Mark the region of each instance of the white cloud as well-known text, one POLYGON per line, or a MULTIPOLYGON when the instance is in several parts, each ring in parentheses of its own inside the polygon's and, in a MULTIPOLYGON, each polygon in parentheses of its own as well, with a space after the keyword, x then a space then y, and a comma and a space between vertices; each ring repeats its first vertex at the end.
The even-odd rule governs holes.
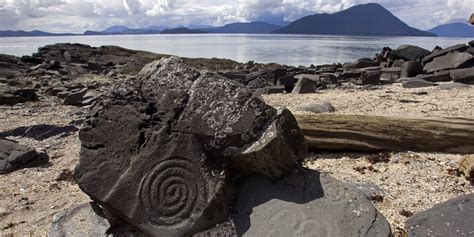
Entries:
POLYGON ((410 25, 424 30, 440 24, 456 21, 466 21, 470 14, 474 12, 473 0, 321 0, 182 0, 0 0, 0 15, 2 22, 0 29, 19 29, 30 30, 37 29, 56 32, 80 32, 88 29, 99 30, 114 24, 121 24, 133 27, 143 27, 151 25, 183 26, 190 25, 222 25, 230 22, 263 20, 280 21, 292 21, 306 15, 317 13, 331 13, 346 9, 354 5, 371 2, 380 3, 410 25))

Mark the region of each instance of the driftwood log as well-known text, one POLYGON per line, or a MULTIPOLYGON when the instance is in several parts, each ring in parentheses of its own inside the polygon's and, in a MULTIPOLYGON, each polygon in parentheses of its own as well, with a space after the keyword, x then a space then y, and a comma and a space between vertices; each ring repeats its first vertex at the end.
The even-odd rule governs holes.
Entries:
POLYGON ((300 115, 296 116, 299 125, 304 133, 309 149, 318 150, 323 150, 342 151, 340 150, 369 152, 380 151, 414 151, 435 152, 458 153, 465 154, 474 153, 474 119, 460 118, 413 119, 390 117, 355 115, 321 114, 322 115, 300 115))

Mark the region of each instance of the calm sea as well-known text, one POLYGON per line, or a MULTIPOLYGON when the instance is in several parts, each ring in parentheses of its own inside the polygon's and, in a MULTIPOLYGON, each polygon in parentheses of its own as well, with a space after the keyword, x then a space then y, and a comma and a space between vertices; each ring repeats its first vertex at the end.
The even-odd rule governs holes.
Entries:
POLYGON ((460 43, 467 43, 469 39, 465 38, 417 37, 364 37, 342 36, 300 35, 218 34, 204 34, 202 35, 130 35, 108 36, 78 36, 56 37, 28 37, 0 38, 0 53, 20 56, 29 55, 37 51, 37 48, 48 44, 61 43, 81 43, 94 46, 111 45, 116 45, 132 49, 149 51, 159 53, 176 55, 185 57, 222 58, 227 58, 242 62, 253 60, 257 62, 268 63, 272 62, 296 66, 301 65, 305 66, 339 62, 348 62, 364 57, 372 57, 385 46, 395 48, 404 44, 416 45, 430 50, 437 46, 445 47, 460 43))

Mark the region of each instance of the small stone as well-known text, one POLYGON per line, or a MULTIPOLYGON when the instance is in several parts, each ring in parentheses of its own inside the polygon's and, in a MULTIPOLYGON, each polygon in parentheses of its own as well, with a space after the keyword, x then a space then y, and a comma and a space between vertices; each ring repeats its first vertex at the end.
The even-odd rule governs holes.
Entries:
POLYGON ((297 110, 300 111, 310 112, 319 114, 320 113, 330 113, 335 112, 335 108, 331 103, 327 101, 324 101, 319 103, 315 103, 309 102, 310 103, 305 103, 297 107, 297 110))
POLYGON ((474 155, 470 155, 464 157, 459 164, 459 171, 469 180, 474 179, 474 155))

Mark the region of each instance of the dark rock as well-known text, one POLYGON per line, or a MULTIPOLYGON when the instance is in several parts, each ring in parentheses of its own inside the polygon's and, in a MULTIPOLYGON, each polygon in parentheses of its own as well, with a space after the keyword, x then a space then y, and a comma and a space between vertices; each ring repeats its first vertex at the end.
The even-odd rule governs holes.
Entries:
POLYGON ((283 179, 275 181, 267 180, 263 178, 253 177, 246 179, 240 187, 235 198, 234 211, 232 215, 237 236, 365 236, 391 236, 390 226, 386 220, 363 194, 356 189, 337 180, 326 174, 311 170, 303 170, 294 173, 283 179))
POLYGON ((440 204, 435 205, 434 207, 423 212, 416 214, 408 219, 405 224, 405 227, 408 232, 408 236, 471 236, 474 232, 474 215, 471 214, 474 213, 474 194, 468 194, 450 200, 440 204))
POLYGON ((8 93, 0 92, 0 105, 9 105, 11 106, 22 102, 23 101, 22 97, 21 97, 17 95, 10 94, 8 93))
POLYGON ((392 82, 400 78, 401 72, 401 68, 399 67, 392 67, 390 68, 382 68, 381 71, 381 75, 380 77, 389 80, 387 81, 392 81, 392 82))
POLYGON ((450 69, 465 68, 474 66, 474 56, 468 53, 461 53, 453 52, 455 53, 450 53, 446 55, 434 58, 432 62, 426 64, 423 70, 429 73, 442 70, 450 69))
POLYGON ((471 67, 471 68, 452 70, 451 70, 450 74, 454 82, 457 82, 467 84, 474 84, 474 67, 471 67))
POLYGON ((71 92, 67 91, 60 91, 62 92, 58 92, 56 95, 57 97, 61 99, 65 99, 71 92))
POLYGON ((316 93, 321 87, 320 83, 318 81, 309 79, 307 77, 303 77, 299 79, 294 88, 292 91, 293 94, 301 94, 312 93, 316 93))
POLYGON ((436 72, 429 74, 421 74, 416 76, 417 78, 425 80, 431 82, 447 82, 452 80, 451 73, 450 71, 446 70, 447 71, 442 71, 436 72))
POLYGON ((38 98, 37 94, 36 93, 36 89, 18 89, 13 92, 14 95, 17 95, 21 97, 22 98, 22 102, 33 101, 37 100, 38 98))
POLYGON ((287 89, 290 89, 290 92, 293 87, 294 87, 295 81, 295 80, 294 76, 290 75, 286 75, 288 76, 284 76, 277 79, 277 83, 276 84, 277 86, 282 85, 287 89))
POLYGON ((421 63, 417 61, 408 61, 403 64, 401 68, 401 77, 414 77, 418 75, 423 73, 423 67, 421 63))
POLYGON ((382 71, 367 71, 361 75, 358 81, 359 84, 362 85, 376 85, 380 84, 381 72, 382 71))
POLYGON ((290 170, 301 165, 301 158, 306 152, 304 138, 296 123, 296 119, 287 110, 280 113, 253 95, 252 91, 239 83, 209 72, 196 70, 177 58, 172 57, 146 65, 140 73, 138 79, 125 81, 115 86, 109 94, 103 96, 93 108, 80 133, 81 147, 80 161, 75 170, 75 178, 81 189, 103 208, 108 220, 117 218, 152 236, 187 236, 204 231, 226 220, 229 213, 233 188, 232 177, 233 171, 240 170, 234 174, 250 173, 277 178, 288 174, 290 170), (282 153, 278 155, 273 149, 277 146, 282 153))
POLYGON ((48 155, 44 152, 38 152, 34 149, 24 146, 12 141, 8 140, 0 139, 0 174, 12 172, 19 169, 39 166, 48 163, 49 159, 48 155))
POLYGON ((287 92, 284 86, 274 86, 272 87, 268 87, 257 89, 254 94, 254 96, 259 96, 269 94, 279 94, 287 92))
POLYGON ((446 55, 446 54, 454 52, 461 52, 465 51, 468 47, 467 45, 463 44, 459 44, 447 48, 435 51, 422 59, 422 63, 425 65, 433 60, 434 58, 446 55))
POLYGON ((404 82, 403 83, 403 88, 421 88, 425 87, 436 86, 436 84, 422 79, 416 78, 412 78, 408 80, 404 82))
POLYGON ((353 63, 346 63, 343 65, 344 71, 349 71, 351 70, 364 68, 371 67, 378 67, 379 65, 379 63, 370 59, 360 59, 353 63))
POLYGON ((474 40, 472 40, 468 42, 468 45, 472 47, 474 47, 474 40))
POLYGON ((402 59, 406 61, 413 60, 419 60, 430 53, 431 52, 427 50, 417 46, 409 45, 403 45, 398 48, 394 50, 391 51, 391 56, 396 59, 402 59))
POLYGON ((445 90, 462 89, 469 88, 471 87, 467 85, 462 83, 454 82, 452 83, 447 83, 439 85, 438 86, 439 89, 445 90))
POLYGON ((305 103, 297 107, 297 110, 302 111, 316 113, 330 113, 335 112, 335 108, 330 102, 326 101, 320 103, 308 102, 310 103, 305 103))
POLYGON ((79 106, 83 104, 81 103, 84 99, 84 97, 89 89, 86 88, 75 91, 73 91, 66 96, 64 100, 64 104, 67 105, 72 105, 79 106))
POLYGON ((0 132, 0 137, 5 137, 12 136, 19 137, 25 137, 32 138, 38 140, 44 140, 57 135, 66 136, 79 130, 76 126, 69 125, 63 126, 40 124, 39 125, 35 125, 16 128, 8 131, 0 132))
MULTIPOLYGON (((48 95, 53 96, 58 96, 58 94, 66 90, 66 88, 60 87, 51 87, 47 89, 46 89, 45 93, 48 95)), ((64 97, 65 99, 65 96, 64 97)))

